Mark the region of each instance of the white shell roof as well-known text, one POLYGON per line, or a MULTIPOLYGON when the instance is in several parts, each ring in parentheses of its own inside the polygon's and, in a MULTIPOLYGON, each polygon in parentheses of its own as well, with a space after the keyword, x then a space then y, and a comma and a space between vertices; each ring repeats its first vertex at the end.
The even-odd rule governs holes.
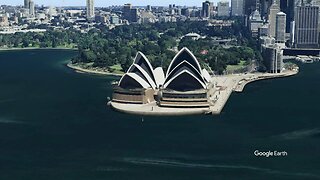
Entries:
POLYGON ((140 66, 136 64, 132 64, 128 71, 130 73, 134 73, 135 68, 137 68, 142 74, 147 81, 150 85, 151 87, 155 89, 156 88, 156 84, 155 83, 151 78, 147 72, 140 66))
POLYGON ((167 76, 169 75, 171 71, 175 68, 175 66, 179 64, 183 61, 185 60, 187 61, 194 66, 195 69, 200 73, 201 73, 201 70, 200 65, 196 58, 193 54, 188 48, 185 47, 181 49, 176 55, 171 62, 168 68, 167 72, 167 76), (191 56, 187 59, 181 59, 181 56, 184 54, 182 53, 187 53, 188 56, 191 56), (179 62, 176 61, 181 61, 179 62))
POLYGON ((198 79, 203 82, 205 81, 201 73, 199 72, 198 71, 195 67, 186 60, 183 60, 182 62, 175 66, 172 70, 168 75, 165 82, 169 81, 169 79, 167 79, 176 73, 185 69, 189 69, 192 74, 197 77, 199 77, 198 79))
POLYGON ((183 74, 186 73, 190 75, 196 80, 197 80, 202 87, 203 88, 205 89, 206 87, 207 86, 192 73, 186 70, 184 70, 182 71, 176 75, 164 84, 164 88, 167 88, 170 84, 171 83, 178 77, 183 74))
POLYGON ((134 73, 126 73, 126 74, 122 76, 121 80, 120 80, 118 85, 121 86, 121 83, 124 83, 122 82, 126 75, 127 76, 128 76, 135 80, 136 82, 140 84, 142 88, 150 88, 150 85, 142 78, 138 75, 134 73))
MULTIPOLYGON (((194 78, 194 83, 200 83, 194 87, 199 87, 206 88, 206 84, 211 81, 211 77, 207 70, 203 69, 202 71, 199 63, 196 58, 188 48, 184 47, 177 54, 170 63, 166 76, 165 75, 162 67, 158 67, 155 69, 153 69, 151 64, 147 58, 142 52, 138 52, 133 63, 130 67, 127 72, 121 79, 118 85, 120 86, 122 82, 126 78, 123 77, 128 76, 131 77, 131 82, 132 80, 136 81, 135 85, 138 86, 139 83, 143 88, 151 88, 155 89, 160 87, 161 84, 165 89, 171 84, 169 83, 174 83, 175 79, 182 75, 187 78, 194 78), (185 72, 186 73, 191 76, 186 76, 185 72)), ((181 84, 181 82, 178 83, 181 84)))
POLYGON ((207 82, 211 82, 211 77, 209 73, 206 69, 203 69, 202 72, 202 74, 204 78, 206 81, 207 82))

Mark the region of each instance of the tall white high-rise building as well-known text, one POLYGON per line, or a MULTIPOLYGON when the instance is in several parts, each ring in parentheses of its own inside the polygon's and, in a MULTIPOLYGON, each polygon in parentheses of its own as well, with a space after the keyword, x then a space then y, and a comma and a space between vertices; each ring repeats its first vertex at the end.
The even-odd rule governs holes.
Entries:
POLYGON ((276 36, 276 16, 279 11, 280 13, 280 7, 276 0, 273 0, 273 2, 271 6, 270 6, 268 18, 269 26, 269 36, 274 37, 276 36))
POLYGON ((243 16, 244 14, 244 0, 231 0, 231 16, 243 16))
POLYGON ((29 3, 29 14, 31 17, 35 17, 35 5, 33 0, 30 0, 29 3))
POLYGON ((270 73, 279 73, 282 71, 283 67, 283 52, 282 47, 278 44, 274 43, 274 39, 269 37, 267 38, 270 38, 266 41, 270 41, 262 45, 262 54, 264 62, 265 67, 266 65, 266 70, 270 73))
POLYGON ((277 13, 276 18, 276 42, 281 43, 285 43, 285 39, 286 23, 286 14, 282 12, 278 12, 280 13, 277 13))
MULTIPOLYGON (((312 6, 316 6, 320 8, 320 0, 312 0, 311 3, 312 6)), ((318 20, 318 28, 320 31, 320 17, 318 20)), ((320 9, 319 11, 319 18, 320 16, 320 9)))
POLYGON ((294 46, 297 48, 318 48, 319 46, 319 30, 318 26, 319 18, 319 7, 317 6, 311 6, 307 5, 309 6, 297 6, 296 8, 294 20, 295 23, 294 28, 294 46))
POLYGON ((220 1, 220 3, 219 1, 217 5, 218 11, 218 16, 230 16, 229 11, 229 2, 227 1, 220 1))
POLYGON ((252 36, 256 36, 258 33, 259 28, 263 25, 263 20, 261 18, 260 12, 257 10, 256 10, 250 15, 249 20, 249 28, 252 34, 252 36))
POLYGON ((87 2, 86 6, 87 4, 86 12, 87 18, 93 18, 95 14, 94 9, 94 0, 89 0, 85 1, 87 2))

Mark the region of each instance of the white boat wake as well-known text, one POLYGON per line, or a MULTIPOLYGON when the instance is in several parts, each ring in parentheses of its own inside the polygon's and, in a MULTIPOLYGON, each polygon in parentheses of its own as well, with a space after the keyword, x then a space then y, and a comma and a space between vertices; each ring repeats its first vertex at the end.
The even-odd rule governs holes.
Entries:
POLYGON ((265 168, 256 167, 243 165, 235 165, 213 164, 207 164, 191 163, 173 160, 163 159, 158 159, 138 158, 123 158, 121 161, 138 165, 149 165, 156 166, 173 167, 190 168, 211 169, 227 169, 256 171, 267 174, 271 174, 278 175, 300 177, 316 178, 320 178, 320 175, 316 174, 305 173, 293 172, 284 172, 282 171, 265 168))
POLYGON ((26 122, 14 120, 5 118, 1 118, 0 116, 0 124, 26 124, 26 122))
POLYGON ((279 138, 283 140, 291 140, 300 139, 313 136, 320 135, 320 128, 316 128, 312 129, 304 129, 295 131, 282 134, 275 136, 272 137, 275 138, 279 139, 279 138))

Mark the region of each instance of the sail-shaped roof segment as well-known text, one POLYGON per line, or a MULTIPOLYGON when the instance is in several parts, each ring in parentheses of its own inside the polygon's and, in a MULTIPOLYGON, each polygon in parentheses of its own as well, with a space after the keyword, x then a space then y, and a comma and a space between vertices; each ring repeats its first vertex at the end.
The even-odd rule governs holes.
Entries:
POLYGON ((157 85, 155 79, 154 71, 150 63, 144 54, 140 52, 138 52, 135 58, 133 63, 129 68, 127 72, 121 79, 118 85, 123 88, 129 89, 132 88, 151 88, 156 89, 157 85))
POLYGON ((202 74, 206 82, 209 83, 211 81, 211 77, 209 73, 206 69, 203 69, 202 72, 202 74))
POLYGON ((180 91, 191 91, 201 89, 205 89, 207 85, 200 80, 192 73, 189 71, 185 69, 180 72, 173 77, 168 80, 164 85, 164 88, 173 89, 171 90, 180 91))
POLYGON ((155 89, 156 88, 156 84, 155 83, 151 78, 147 72, 140 66, 136 64, 132 64, 128 71, 130 73, 134 73, 138 75, 147 82, 148 82, 148 83, 151 87, 155 89))
POLYGON ((145 88, 150 88, 150 86, 143 78, 138 75, 134 73, 125 73, 127 74, 123 75, 119 82, 118 86, 125 89, 130 89, 145 88))
POLYGON ((155 81, 154 72, 151 64, 147 58, 142 52, 138 52, 135 58, 134 63, 135 64, 136 64, 141 67, 141 68, 145 70, 146 71, 155 84, 155 81))
POLYGON ((155 89, 161 86, 174 90, 179 91, 188 91, 200 89, 205 89, 207 84, 210 80, 210 76, 208 72, 200 69, 200 64, 191 52, 187 48, 183 48, 174 58, 171 62, 165 77, 163 71, 161 67, 157 67, 154 71, 151 64, 143 53, 138 52, 133 63, 130 67, 125 75, 121 79, 118 85, 123 88, 129 89, 132 88, 151 88, 155 89))
POLYGON ((203 83, 205 83, 205 81, 201 73, 198 72, 197 69, 186 60, 183 60, 182 62, 172 69, 172 70, 168 75, 165 82, 167 82, 172 78, 179 73, 184 70, 186 70, 193 74, 196 77, 203 83))
POLYGON ((203 72, 198 61, 197 60, 190 50, 184 47, 179 52, 174 58, 170 64, 168 69, 167 74, 164 85, 164 88, 166 88, 178 91, 189 91, 201 89, 205 89, 208 82, 204 77, 202 72, 203 72))
POLYGON ((188 61, 201 75, 201 68, 199 63, 196 58, 193 54, 188 48, 184 47, 178 53, 173 59, 170 64, 168 68, 167 73, 166 75, 168 76, 173 69, 179 64, 183 61, 188 61))

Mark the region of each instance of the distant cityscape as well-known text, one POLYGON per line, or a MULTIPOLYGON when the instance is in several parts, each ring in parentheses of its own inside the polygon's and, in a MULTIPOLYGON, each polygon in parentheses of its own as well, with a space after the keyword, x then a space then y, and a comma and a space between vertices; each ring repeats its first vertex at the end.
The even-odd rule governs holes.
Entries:
POLYGON ((221 26, 231 26, 234 19, 242 19, 246 27, 250 30, 252 37, 256 38, 261 46, 261 53, 264 58, 265 64, 269 72, 281 72, 283 65, 283 56, 290 55, 319 55, 319 37, 320 21, 319 14, 320 0, 307 0, 309 1, 297 0, 290 1, 282 0, 231 0, 231 4, 227 1, 220 1, 216 5, 212 2, 208 1, 203 2, 201 7, 190 7, 173 4, 170 4, 166 7, 155 6, 147 5, 142 7, 134 6, 134 4, 125 4, 122 6, 100 7, 95 7, 94 0, 86 0, 86 8, 82 7, 53 7, 39 6, 32 0, 24 0, 23 6, 15 6, 1 5, 0 10, 0 34, 13 34, 17 32, 45 32, 47 28, 60 29, 74 28, 83 34, 95 28, 96 25, 102 25, 112 29, 118 26, 133 24, 142 24, 162 22, 195 21, 206 21, 218 24, 221 26), (66 28, 65 23, 72 24, 66 28))

